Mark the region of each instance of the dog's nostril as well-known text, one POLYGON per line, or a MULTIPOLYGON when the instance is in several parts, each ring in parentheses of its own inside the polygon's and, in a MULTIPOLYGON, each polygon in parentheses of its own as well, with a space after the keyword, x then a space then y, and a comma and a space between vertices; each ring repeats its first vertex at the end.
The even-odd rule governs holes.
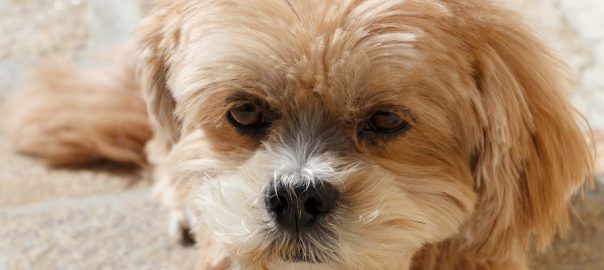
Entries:
POLYGON ((273 211, 278 215, 282 214, 288 207, 288 203, 285 197, 283 196, 271 196, 271 197, 268 201, 268 208, 273 211))
POLYGON ((308 213, 314 216, 316 216, 326 212, 324 209, 322 201, 316 198, 312 197, 307 199, 304 206, 304 210, 308 213))

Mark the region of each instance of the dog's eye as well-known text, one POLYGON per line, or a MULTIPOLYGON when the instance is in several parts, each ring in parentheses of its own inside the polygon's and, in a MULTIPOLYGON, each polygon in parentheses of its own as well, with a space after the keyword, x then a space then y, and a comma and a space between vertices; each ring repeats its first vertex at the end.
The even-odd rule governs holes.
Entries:
POLYGON ((365 131, 371 131, 381 133, 394 133, 398 132, 403 131, 409 128, 409 124, 398 114, 394 112, 386 111, 377 111, 372 114, 369 119, 366 123, 365 127, 365 131))
POLYGON ((235 107, 228 111, 227 117, 233 125, 241 129, 254 129, 259 128, 265 125, 266 123, 263 116, 263 111, 256 105, 250 103, 246 103, 235 107))

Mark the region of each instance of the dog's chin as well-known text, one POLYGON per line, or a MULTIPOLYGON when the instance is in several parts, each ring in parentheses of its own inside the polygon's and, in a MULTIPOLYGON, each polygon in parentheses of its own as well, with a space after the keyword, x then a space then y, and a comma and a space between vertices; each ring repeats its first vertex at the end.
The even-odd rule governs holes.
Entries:
POLYGON ((309 269, 316 270, 329 269, 333 269, 332 264, 325 262, 327 263, 312 262, 298 261, 294 261, 282 259, 279 259, 271 265, 272 269, 279 269, 290 270, 288 269, 296 270, 309 269))
POLYGON ((337 240, 334 233, 320 229, 297 233, 284 231, 276 234, 271 234, 272 242, 271 247, 264 252, 272 253, 267 257, 275 257, 286 263, 321 264, 327 264, 336 262, 338 258, 336 247, 337 240))
POLYGON ((320 256, 314 255, 322 253, 320 250, 306 248, 302 246, 294 246, 292 252, 284 253, 280 254, 280 259, 285 262, 290 263, 303 263, 316 264, 323 263, 327 261, 327 259, 320 256))
POLYGON ((281 260, 282 260, 287 263, 302 263, 315 264, 324 263, 323 259, 317 258, 313 256, 309 256, 304 253, 304 252, 300 250, 299 252, 294 252, 293 254, 289 255, 282 255, 281 260))

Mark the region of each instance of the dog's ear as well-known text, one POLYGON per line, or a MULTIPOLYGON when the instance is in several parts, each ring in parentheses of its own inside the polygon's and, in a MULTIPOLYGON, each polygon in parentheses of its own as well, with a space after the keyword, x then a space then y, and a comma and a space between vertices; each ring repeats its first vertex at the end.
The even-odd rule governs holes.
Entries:
POLYGON ((175 117, 174 112, 176 104, 171 92, 167 85, 167 81, 170 74, 169 64, 171 53, 179 47, 180 27, 179 15, 184 8, 183 1, 162 1, 154 11, 142 21, 137 31, 139 48, 140 62, 140 73, 143 84, 145 97, 153 128, 155 132, 155 136, 160 136, 172 143, 176 142, 180 135, 180 121, 175 117))
POLYGON ((477 205, 476 213, 479 224, 473 224, 475 232, 490 241, 482 246, 482 252, 518 252, 512 250, 502 251, 503 247, 517 246, 541 248, 547 247, 553 237, 567 229, 569 224, 568 206, 570 197, 590 177, 593 157, 593 152, 586 141, 588 125, 584 126, 585 134, 577 121, 582 119, 565 98, 571 84, 564 66, 555 59, 535 36, 527 31, 527 27, 507 14, 488 14, 495 17, 490 25, 480 24, 482 29, 475 40, 482 40, 476 43, 475 76, 481 102, 477 107, 483 134, 478 144, 473 162, 477 190, 480 194, 480 200, 477 205))

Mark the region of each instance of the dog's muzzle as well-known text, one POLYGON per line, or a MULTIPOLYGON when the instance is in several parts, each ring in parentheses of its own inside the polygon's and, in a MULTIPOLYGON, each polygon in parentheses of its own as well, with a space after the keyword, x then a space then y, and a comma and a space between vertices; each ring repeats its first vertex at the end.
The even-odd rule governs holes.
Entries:
POLYGON ((278 226, 292 233, 300 233, 311 230, 320 223, 320 220, 330 214, 337 204, 339 194, 336 188, 328 182, 316 180, 308 181, 303 178, 293 181, 291 177, 281 178, 272 182, 265 191, 266 198, 265 201, 268 212, 273 215, 278 226))

